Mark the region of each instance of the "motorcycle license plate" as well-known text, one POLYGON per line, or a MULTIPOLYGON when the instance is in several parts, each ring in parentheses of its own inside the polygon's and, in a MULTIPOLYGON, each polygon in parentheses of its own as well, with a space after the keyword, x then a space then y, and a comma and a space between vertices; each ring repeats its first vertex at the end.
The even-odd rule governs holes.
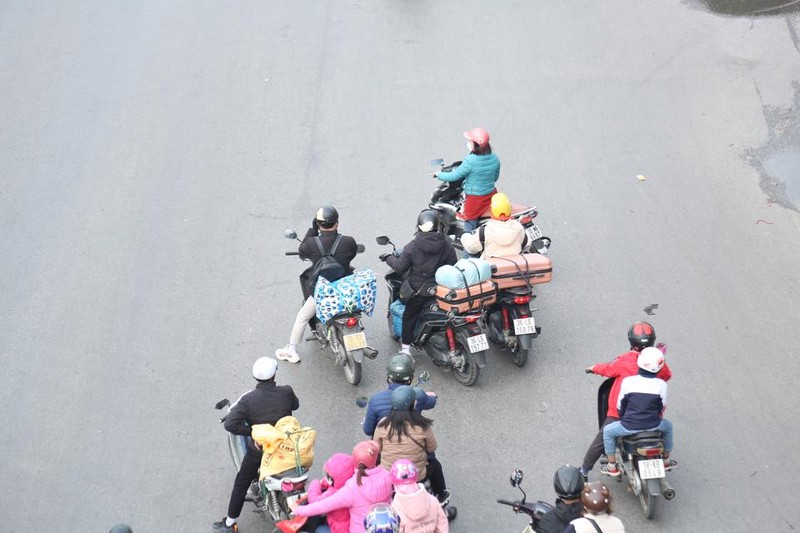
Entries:
POLYGON ((488 341, 486 334, 473 335, 475 336, 468 337, 468 346, 470 353, 474 353, 486 350, 489 348, 488 341))
POLYGON ((658 459, 646 460, 640 460, 638 463, 640 478, 644 480, 658 478, 664 478, 665 476, 664 464, 663 459, 659 458, 658 459))
POLYGON ((536 333, 534 318, 533 317, 524 318, 513 319, 515 335, 534 334, 536 333))
POLYGON ((288 496, 287 496, 286 500, 289 507, 292 508, 297 500, 301 499, 304 495, 303 493, 297 493, 299 494, 295 494, 288 496))
POLYGON ((524 230, 528 238, 529 243, 543 236, 540 230, 537 225, 533 223, 524 230))
POLYGON ((366 339, 364 332, 363 331, 357 333, 345 335, 343 337, 345 348, 347 352, 365 348, 367 346, 366 339))

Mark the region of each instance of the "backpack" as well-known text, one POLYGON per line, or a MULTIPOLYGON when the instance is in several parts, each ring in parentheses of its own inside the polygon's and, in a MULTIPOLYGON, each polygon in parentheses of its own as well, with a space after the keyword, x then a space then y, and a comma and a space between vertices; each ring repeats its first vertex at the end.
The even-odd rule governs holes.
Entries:
POLYGON ((313 290, 319 277, 323 277, 330 282, 335 281, 349 274, 349 272, 340 262, 335 259, 334 255, 342 238, 342 235, 338 235, 332 246, 330 251, 326 252, 319 237, 314 238, 318 248, 322 257, 315 261, 310 270, 308 275, 307 282, 308 293, 313 295, 313 290))

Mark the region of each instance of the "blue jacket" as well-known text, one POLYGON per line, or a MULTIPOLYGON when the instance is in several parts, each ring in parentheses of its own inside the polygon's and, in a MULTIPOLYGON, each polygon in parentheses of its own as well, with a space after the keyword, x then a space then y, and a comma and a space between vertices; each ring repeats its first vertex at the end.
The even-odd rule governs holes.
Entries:
POLYGON ((495 182, 499 179, 500 162, 495 154, 477 155, 471 152, 463 159, 462 164, 450 172, 442 172, 437 174, 438 179, 448 182, 456 181, 460 179, 465 178, 463 187, 465 194, 473 196, 481 196, 490 194, 495 187, 495 182))
MULTIPOLYGON (((363 424, 363 431, 367 436, 372 437, 379 421, 390 414, 391 410, 391 394, 394 389, 398 388, 401 384, 395 383, 390 383, 387 389, 376 393, 372 395, 369 401, 365 418, 363 424)), ((415 406, 417 412, 435 407, 437 398, 426 394, 423 398, 418 399, 415 406)))
POLYGON ((632 430, 646 430, 656 428, 661 422, 662 415, 666 406, 667 394, 667 384, 654 374, 641 371, 636 375, 623 378, 617 403, 620 416, 620 422, 625 429, 632 430))

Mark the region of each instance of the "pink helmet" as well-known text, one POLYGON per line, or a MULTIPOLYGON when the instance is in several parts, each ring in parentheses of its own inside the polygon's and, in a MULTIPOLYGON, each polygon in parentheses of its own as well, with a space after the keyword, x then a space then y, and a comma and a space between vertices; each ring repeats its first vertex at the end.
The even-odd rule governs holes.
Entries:
POLYGON ((488 133, 485 129, 481 128, 474 128, 464 132, 464 137, 469 140, 476 144, 480 147, 483 148, 489 144, 490 137, 488 133))
POLYGON ((402 485, 417 484, 418 472, 415 463, 408 459, 398 459, 392 464, 390 472, 391 481, 393 485, 402 485))
POLYGON ((380 445, 375 441, 370 440, 357 443, 353 450, 352 459, 354 468, 358 469, 359 465, 362 464, 369 469, 375 468, 377 464, 380 451, 380 445))

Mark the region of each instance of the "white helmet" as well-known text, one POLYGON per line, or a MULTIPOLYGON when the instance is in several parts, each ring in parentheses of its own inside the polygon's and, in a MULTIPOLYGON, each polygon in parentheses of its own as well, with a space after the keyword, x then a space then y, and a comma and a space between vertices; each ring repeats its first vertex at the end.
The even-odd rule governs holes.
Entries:
POLYGON ((652 347, 647 347, 641 351, 637 359, 637 364, 639 368, 651 373, 657 373, 664 367, 665 362, 663 353, 658 348, 652 347))
POLYGON ((274 377, 277 369, 277 362, 274 358, 266 357, 261 357, 255 361, 252 371, 253 377, 257 380, 263 381, 268 380, 274 377))

